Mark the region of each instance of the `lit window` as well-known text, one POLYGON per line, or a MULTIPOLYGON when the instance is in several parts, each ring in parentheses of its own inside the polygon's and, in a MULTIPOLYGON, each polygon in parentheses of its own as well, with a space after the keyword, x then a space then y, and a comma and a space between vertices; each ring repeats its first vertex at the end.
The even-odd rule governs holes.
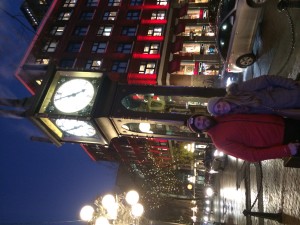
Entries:
POLYGON ((144 51, 143 51, 144 53, 153 54, 157 54, 159 53, 159 49, 160 45, 159 43, 146 43, 144 47, 144 51))
POLYGON ((48 42, 47 42, 43 49, 43 51, 48 52, 54 52, 57 46, 58 42, 54 41, 50 41, 48 42))
POLYGON ((168 0, 157 0, 157 5, 167 5, 168 4, 168 0))
POLYGON ((108 5, 109 6, 120 6, 121 4, 121 0, 109 0, 108 5))
POLYGON ((148 36, 162 36, 163 27, 159 26, 155 27, 149 27, 148 34, 148 36))
POLYGON ((101 62, 102 64, 101 60, 88 60, 86 64, 85 69, 98 70, 100 70, 101 66, 101 62))
POLYGON ((49 59, 47 58, 38 58, 40 59, 36 59, 35 64, 49 65, 47 64, 49 64, 49 59))
POLYGON ((75 7, 77 0, 65 0, 65 2, 63 6, 64 7, 75 7))
POLYGON ((165 19, 166 13, 165 11, 158 11, 156 12, 152 12, 151 19, 154 20, 156 19, 161 20, 165 19))
POLYGON ((117 12, 114 12, 106 11, 103 16, 103 20, 115 20, 117 15, 117 12))
POLYGON ((59 20, 64 20, 65 21, 70 19, 72 13, 70 12, 62 12, 64 13, 60 13, 58 19, 59 20))
POLYGON ((154 74, 155 72, 156 63, 154 62, 142 62, 140 65, 139 69, 139 73, 142 74, 154 74))
POLYGON ((106 51, 107 43, 105 42, 95 42, 92 47, 92 53, 104 53, 106 51))
POLYGON ((100 26, 99 31, 98 29, 97 35, 102 36, 110 36, 112 31, 112 26, 100 26))
POLYGON ((124 61, 114 61, 112 67, 112 71, 114 72, 125 73, 127 69, 127 66, 128 62, 124 61))
POLYGON ((58 36, 62 35, 65 28, 66 27, 53 27, 53 28, 50 33, 53 35, 58 36))

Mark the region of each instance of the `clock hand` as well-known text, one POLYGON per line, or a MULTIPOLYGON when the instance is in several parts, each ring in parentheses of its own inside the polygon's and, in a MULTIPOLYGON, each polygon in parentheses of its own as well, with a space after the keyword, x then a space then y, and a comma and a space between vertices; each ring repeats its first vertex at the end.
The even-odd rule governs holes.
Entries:
POLYGON ((70 129, 67 129, 65 130, 66 132, 78 129, 84 126, 82 125, 78 125, 80 126, 76 126, 70 129))
POLYGON ((60 97, 61 98, 54 99, 57 101, 58 101, 65 98, 74 97, 80 93, 87 91, 85 90, 87 89, 82 89, 82 90, 68 95, 60 97))

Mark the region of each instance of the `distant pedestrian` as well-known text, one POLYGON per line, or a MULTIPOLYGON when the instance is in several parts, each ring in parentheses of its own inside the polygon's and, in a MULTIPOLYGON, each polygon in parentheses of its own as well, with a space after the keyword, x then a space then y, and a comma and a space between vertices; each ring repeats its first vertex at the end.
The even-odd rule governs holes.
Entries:
POLYGON ((251 114, 234 114, 217 117, 205 116, 198 114, 190 117, 187 122, 187 126, 195 133, 207 132, 215 146, 226 154, 251 162, 256 162, 264 160, 282 158, 298 154, 300 135, 300 120, 286 119, 276 115, 271 115, 267 114, 263 115, 251 114))
POLYGON ((216 97, 209 99, 207 107, 209 114, 216 116, 228 114, 238 114, 242 113, 251 114, 277 114, 284 115, 283 109, 300 109, 300 87, 299 83, 291 79, 272 75, 265 75, 240 83, 242 84, 232 83, 227 89, 227 95, 223 97, 216 97))

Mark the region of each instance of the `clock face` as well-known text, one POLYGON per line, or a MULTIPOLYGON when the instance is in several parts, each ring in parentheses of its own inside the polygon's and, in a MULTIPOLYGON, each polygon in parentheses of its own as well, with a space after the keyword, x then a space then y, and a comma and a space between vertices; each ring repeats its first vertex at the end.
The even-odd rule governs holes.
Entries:
POLYGON ((80 137, 91 137, 95 135, 96 133, 96 131, 94 127, 87 122, 85 121, 80 121, 72 119, 57 119, 55 122, 58 127, 63 131, 68 133, 68 134, 80 137))
POLYGON ((73 113, 79 111, 83 109, 87 106, 89 105, 93 98, 95 93, 94 87, 90 81, 83 79, 73 79, 68 81, 67 81, 60 86, 56 91, 54 95, 53 102, 55 107, 60 111, 66 113, 73 113))

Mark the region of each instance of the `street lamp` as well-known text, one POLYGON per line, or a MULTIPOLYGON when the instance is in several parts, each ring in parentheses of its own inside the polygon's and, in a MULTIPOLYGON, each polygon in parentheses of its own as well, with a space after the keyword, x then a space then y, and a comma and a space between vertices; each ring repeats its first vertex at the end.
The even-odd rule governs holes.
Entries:
POLYGON ((126 193, 115 195, 108 194, 100 197, 96 199, 94 203, 94 207, 90 206, 85 206, 81 209, 80 214, 80 218, 84 221, 88 222, 93 225, 134 225, 138 224, 138 218, 144 213, 144 209, 142 204, 138 203, 139 195, 136 191, 133 190, 126 193))

